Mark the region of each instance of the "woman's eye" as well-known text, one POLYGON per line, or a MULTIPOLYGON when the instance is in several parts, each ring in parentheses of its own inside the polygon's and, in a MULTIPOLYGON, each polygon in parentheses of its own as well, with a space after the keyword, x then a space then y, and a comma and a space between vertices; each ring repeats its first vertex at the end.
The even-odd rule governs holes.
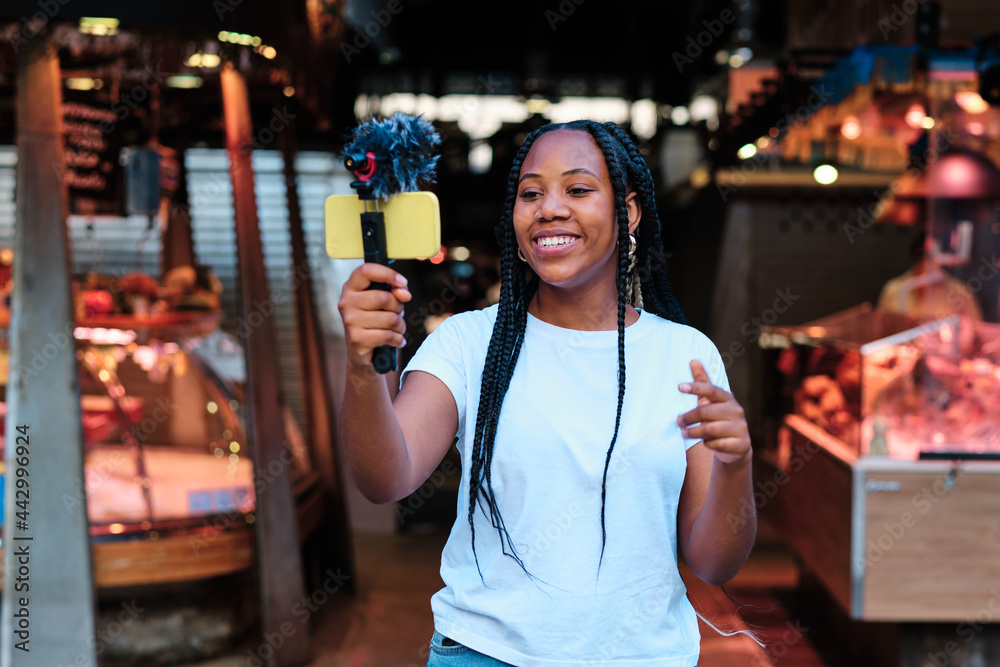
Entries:
POLYGON ((522 199, 533 199, 540 194, 534 191, 524 191, 518 196, 522 199))
POLYGON ((576 195, 580 195, 592 192, 592 189, 583 187, 574 187, 569 190, 570 194, 576 195))

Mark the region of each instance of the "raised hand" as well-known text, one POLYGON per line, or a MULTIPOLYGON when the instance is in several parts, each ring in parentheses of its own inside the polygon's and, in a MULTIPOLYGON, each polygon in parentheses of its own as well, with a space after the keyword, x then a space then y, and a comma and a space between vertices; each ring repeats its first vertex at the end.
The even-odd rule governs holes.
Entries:
POLYGON ((698 404, 694 409, 679 416, 677 421, 685 438, 700 438, 705 446, 712 450, 719 461, 726 464, 747 461, 751 458, 751 442, 743 408, 730 393, 712 384, 704 367, 700 361, 693 359, 690 363, 693 382, 681 383, 678 387, 681 392, 698 396, 698 404))
POLYGON ((389 267, 374 263, 365 263, 354 270, 344 285, 338 308, 344 323, 346 344, 349 362, 356 366, 372 366, 372 349, 384 345, 400 348, 405 344, 405 322, 403 316, 403 304, 413 298, 406 286, 408 281, 403 276, 389 267), (392 291, 368 290, 369 286, 375 282, 387 283, 392 286, 392 291))

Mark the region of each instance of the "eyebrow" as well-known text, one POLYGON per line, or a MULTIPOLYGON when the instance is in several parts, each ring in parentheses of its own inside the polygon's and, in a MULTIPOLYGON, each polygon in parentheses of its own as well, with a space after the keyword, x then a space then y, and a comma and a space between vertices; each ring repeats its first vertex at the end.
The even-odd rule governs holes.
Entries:
MULTIPOLYGON (((563 172, 562 176, 578 174, 587 174, 594 177, 595 179, 600 180, 599 176, 593 172, 585 168, 576 168, 563 172)), ((535 173, 529 173, 522 175, 518 182, 518 184, 529 178, 540 178, 542 175, 535 173)))

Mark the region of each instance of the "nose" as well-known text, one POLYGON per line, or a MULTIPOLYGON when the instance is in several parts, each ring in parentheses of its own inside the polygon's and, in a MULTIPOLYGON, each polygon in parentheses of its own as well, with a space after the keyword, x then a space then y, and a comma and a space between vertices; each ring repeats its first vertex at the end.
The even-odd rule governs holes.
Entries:
POLYGON ((569 209, 563 197, 558 194, 552 193, 546 193, 541 199, 536 214, 536 220, 540 221, 544 221, 567 218, 569 214, 569 209))

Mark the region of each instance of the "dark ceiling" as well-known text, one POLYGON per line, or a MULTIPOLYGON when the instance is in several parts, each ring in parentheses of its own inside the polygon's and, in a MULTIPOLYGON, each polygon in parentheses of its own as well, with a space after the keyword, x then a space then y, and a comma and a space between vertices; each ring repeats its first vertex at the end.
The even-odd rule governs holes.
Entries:
MULTIPOLYGON (((301 118, 300 131, 341 134, 354 124, 354 101, 359 93, 411 92, 438 95, 450 93, 511 94, 552 98, 569 95, 651 98, 664 104, 686 104, 696 86, 721 72, 713 57, 719 49, 733 44, 737 30, 746 32, 740 38, 760 53, 781 52, 784 41, 784 0, 710 0, 703 2, 584 0, 513 0, 503 3, 473 3, 448 0, 300 0, 279 4, 264 0, 173 0, 167 3, 140 3, 133 0, 50 0, 6 0, 0 10, 0 27, 5 29, 0 45, 0 89, 11 92, 19 38, 32 18, 51 24, 76 21, 82 16, 117 16, 122 29, 144 35, 138 58, 179 66, 185 51, 225 30, 257 34, 280 49, 280 65, 290 71, 297 90, 309 92, 301 101, 311 118, 301 118), (323 43, 309 27, 310 8, 318 8, 328 28, 323 43), (140 52, 152 46, 159 55, 140 52)), ((197 129, 201 105, 207 118, 217 113, 217 84, 208 80, 200 93, 184 93, 179 121, 197 129)), ((98 66, 102 63, 63 62, 64 68, 98 66)), ((114 68, 130 65, 121 59, 103 63, 114 68)))
POLYGON ((476 4, 452 0, 350 0, 345 14, 348 24, 337 68, 339 78, 361 87, 408 75, 429 94, 445 93, 449 73, 470 73, 515 82, 519 93, 551 95, 559 78, 581 79, 590 86, 586 94, 619 94, 632 98, 648 97, 674 105, 688 101, 693 84, 717 71, 713 56, 718 49, 729 44, 732 30, 741 27, 751 28, 753 40, 763 48, 780 50, 784 39, 783 2, 764 0, 716 0, 692 2, 585 0, 513 1, 476 4), (677 68, 673 53, 683 54, 689 47, 694 57, 677 68), (372 20, 387 17, 389 4, 398 10, 384 28, 372 20), (375 35, 370 47, 354 50, 370 33, 375 35), (707 47, 691 46, 687 39, 701 40, 707 47))
MULTIPOLYGON (((64 72, 143 70, 152 63, 166 72, 178 72, 186 55, 224 30, 256 34, 277 47, 280 59, 271 62, 254 55, 249 64, 242 49, 222 44, 222 58, 238 62, 250 81, 255 122, 265 126, 275 111, 287 109, 296 114, 296 132, 301 149, 338 150, 344 136, 357 122, 353 109, 358 95, 397 92, 507 94, 554 99, 564 95, 650 98, 665 104, 687 104, 695 88, 709 80, 726 81, 714 53, 738 40, 762 54, 782 52, 784 39, 784 0, 711 0, 704 2, 581 0, 511 0, 505 3, 474 3, 446 0, 295 0, 283 5, 265 0, 173 0, 167 4, 116 0, 50 0, 7 0, 0 9, 0 27, 7 26, 6 40, 0 41, 0 140, 12 140, 14 78, 17 48, 13 39, 42 5, 59 10, 48 22, 73 24, 82 16, 117 16, 122 30, 141 37, 125 43, 121 52, 88 60, 60 51, 64 72), (310 6, 323 8, 327 40, 318 44, 308 18, 310 6), (288 82, 297 90, 291 100, 280 93, 288 82), (277 71, 289 80, 274 80, 277 71)), ((490 238, 497 194, 502 190, 505 167, 524 127, 504 127, 494 139, 494 168, 489 174, 472 175, 467 168, 468 140, 453 124, 440 123, 444 142, 438 189, 451 202, 442 212, 445 217, 462 220, 468 234, 490 238)), ((222 146, 221 100, 217 77, 206 76, 203 87, 195 90, 160 89, 159 140, 178 149, 195 144, 222 146)), ((130 116, 137 130, 125 140, 141 145, 148 126, 138 110, 130 116)), ((95 48, 104 42, 91 38, 95 48)))

